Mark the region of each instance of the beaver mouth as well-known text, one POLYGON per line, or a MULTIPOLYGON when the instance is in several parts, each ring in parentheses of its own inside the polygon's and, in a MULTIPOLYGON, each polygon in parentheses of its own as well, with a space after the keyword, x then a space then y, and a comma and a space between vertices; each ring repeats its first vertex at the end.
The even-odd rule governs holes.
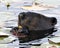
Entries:
POLYGON ((22 28, 15 27, 9 32, 13 33, 11 34, 19 38, 23 38, 27 37, 29 33, 27 28, 24 27, 22 28))
POLYGON ((23 38, 27 37, 27 35, 23 33, 20 32, 16 33, 18 32, 13 32, 12 34, 17 37, 19 38, 23 38))
POLYGON ((19 38, 24 38, 28 36, 22 33, 18 33, 17 36, 19 38))

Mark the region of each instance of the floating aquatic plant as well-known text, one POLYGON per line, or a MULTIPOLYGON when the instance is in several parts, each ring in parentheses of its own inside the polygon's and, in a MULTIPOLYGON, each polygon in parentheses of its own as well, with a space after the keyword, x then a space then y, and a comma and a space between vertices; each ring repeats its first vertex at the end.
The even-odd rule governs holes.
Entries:
POLYGON ((10 6, 10 3, 7 3, 6 6, 8 10, 10 6))

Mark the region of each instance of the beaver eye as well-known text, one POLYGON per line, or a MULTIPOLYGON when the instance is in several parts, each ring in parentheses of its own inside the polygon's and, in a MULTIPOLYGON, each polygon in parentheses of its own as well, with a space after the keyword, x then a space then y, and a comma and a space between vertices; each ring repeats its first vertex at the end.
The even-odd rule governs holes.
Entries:
POLYGON ((21 19, 23 20, 25 17, 25 15, 24 14, 20 14, 21 19))
POLYGON ((22 20, 25 19, 25 16, 22 16, 22 20))

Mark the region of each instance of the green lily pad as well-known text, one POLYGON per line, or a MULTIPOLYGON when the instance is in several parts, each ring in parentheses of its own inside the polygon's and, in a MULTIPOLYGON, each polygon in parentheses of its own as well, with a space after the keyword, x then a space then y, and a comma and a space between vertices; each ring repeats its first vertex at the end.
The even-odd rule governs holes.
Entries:
POLYGON ((0 40, 2 40, 8 37, 9 36, 0 36, 0 40))

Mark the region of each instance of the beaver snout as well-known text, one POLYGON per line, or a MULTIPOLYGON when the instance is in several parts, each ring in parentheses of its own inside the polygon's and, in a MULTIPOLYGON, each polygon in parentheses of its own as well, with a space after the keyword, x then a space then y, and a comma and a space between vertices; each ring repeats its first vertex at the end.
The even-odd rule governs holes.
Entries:
POLYGON ((29 34, 28 29, 24 27, 21 29, 17 28, 19 27, 14 27, 10 32, 14 35, 21 38, 23 37, 23 38, 27 36, 29 34))

